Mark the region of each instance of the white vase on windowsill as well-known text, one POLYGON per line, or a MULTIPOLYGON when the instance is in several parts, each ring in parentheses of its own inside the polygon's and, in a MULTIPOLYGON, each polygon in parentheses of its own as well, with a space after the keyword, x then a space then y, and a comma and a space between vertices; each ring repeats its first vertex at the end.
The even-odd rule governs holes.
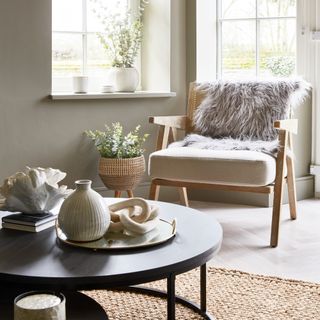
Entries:
POLYGON ((123 67, 119 68, 113 68, 112 73, 113 82, 114 82, 115 91, 120 92, 134 92, 136 89, 138 85, 139 81, 139 74, 135 67, 131 67, 127 68, 123 67))

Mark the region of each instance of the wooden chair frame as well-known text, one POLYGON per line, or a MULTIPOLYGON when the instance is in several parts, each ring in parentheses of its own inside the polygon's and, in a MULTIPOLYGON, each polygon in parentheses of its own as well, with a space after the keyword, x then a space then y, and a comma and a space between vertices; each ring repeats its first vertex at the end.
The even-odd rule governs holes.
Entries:
MULTIPOLYGON (((298 127, 298 119, 288 119, 286 120, 278 120, 274 122, 274 126, 279 132, 279 149, 276 160, 276 175, 274 183, 269 185, 256 187, 246 186, 225 185, 205 183, 198 183, 182 181, 176 181, 157 178, 152 179, 149 198, 152 200, 158 200, 159 196, 160 186, 168 186, 177 187, 179 191, 180 199, 181 204, 188 206, 187 188, 194 188, 218 190, 247 192, 262 193, 269 194, 274 193, 270 246, 275 248, 278 244, 279 227, 282 204, 284 184, 287 183, 290 213, 291 219, 296 219, 297 212, 296 205, 296 189, 295 182, 294 159, 286 154, 289 147, 292 151, 292 133, 296 134, 298 127), (285 164, 287 167, 287 175, 285 178, 285 164)), ((183 130, 188 133, 193 131, 192 120, 194 112, 201 102, 206 93, 196 90, 196 83, 191 83, 189 91, 188 108, 188 114, 181 116, 158 116, 149 118, 149 122, 155 124, 159 125, 158 137, 157 138, 156 150, 160 150, 166 148, 169 143, 177 140, 177 130, 183 130)))

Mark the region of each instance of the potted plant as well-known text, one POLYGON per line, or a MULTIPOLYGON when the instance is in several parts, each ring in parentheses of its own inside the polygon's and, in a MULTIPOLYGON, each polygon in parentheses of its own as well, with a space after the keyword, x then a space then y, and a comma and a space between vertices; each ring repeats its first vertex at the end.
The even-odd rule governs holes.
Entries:
POLYGON ((117 197, 121 195, 121 191, 127 191, 130 198, 133 196, 132 190, 137 186, 141 179, 145 170, 145 160, 143 154, 144 150, 142 146, 149 134, 140 135, 140 126, 138 126, 132 131, 125 135, 121 124, 118 122, 112 124, 111 127, 105 124, 105 131, 96 130, 92 131, 90 130, 86 131, 87 136, 94 140, 94 142, 101 156, 98 170, 100 178, 108 189, 115 190, 115 196, 117 197))
POLYGON ((91 0, 98 6, 94 11, 99 19, 100 19, 104 29, 102 33, 98 33, 98 37, 110 58, 113 69, 113 74, 112 74, 116 91, 129 92, 134 92, 136 89, 139 82, 139 76, 138 72, 134 66, 134 63, 140 49, 142 40, 142 32, 143 24, 141 20, 144 9, 147 3, 147 0, 142 0, 136 14, 128 9, 124 11, 118 9, 121 7, 119 3, 114 12, 110 12, 110 8, 107 7, 107 0, 104 4, 98 0, 91 0))

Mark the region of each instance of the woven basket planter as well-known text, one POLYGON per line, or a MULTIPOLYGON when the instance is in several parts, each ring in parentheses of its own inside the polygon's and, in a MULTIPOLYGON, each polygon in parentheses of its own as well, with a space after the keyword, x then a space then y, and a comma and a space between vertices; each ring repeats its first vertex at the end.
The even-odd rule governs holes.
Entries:
POLYGON ((115 190, 123 191, 128 190, 133 190, 139 183, 145 171, 145 160, 143 155, 138 157, 132 158, 121 159, 111 158, 100 158, 99 167, 99 175, 104 184, 108 189, 115 190))

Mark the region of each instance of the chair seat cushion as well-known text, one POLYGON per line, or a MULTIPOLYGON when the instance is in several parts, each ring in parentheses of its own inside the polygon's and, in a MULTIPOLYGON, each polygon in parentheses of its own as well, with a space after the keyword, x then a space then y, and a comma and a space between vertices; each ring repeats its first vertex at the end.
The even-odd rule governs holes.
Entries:
POLYGON ((265 186, 275 181, 276 161, 274 157, 263 153, 254 151, 232 150, 228 151, 222 150, 206 150, 189 147, 173 147, 152 153, 149 158, 149 175, 153 178, 182 181, 243 186, 265 186))

